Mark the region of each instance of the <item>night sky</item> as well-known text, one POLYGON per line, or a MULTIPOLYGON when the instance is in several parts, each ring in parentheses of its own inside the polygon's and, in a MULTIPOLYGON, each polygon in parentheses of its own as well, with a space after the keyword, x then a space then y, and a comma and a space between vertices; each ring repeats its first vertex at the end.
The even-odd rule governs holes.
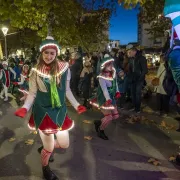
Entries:
POLYGON ((126 10, 124 9, 120 6, 118 6, 116 15, 113 15, 110 21, 111 25, 110 30, 110 39, 115 40, 120 40, 120 44, 126 44, 130 42, 137 42, 137 18, 138 10, 137 8, 132 10, 126 10))

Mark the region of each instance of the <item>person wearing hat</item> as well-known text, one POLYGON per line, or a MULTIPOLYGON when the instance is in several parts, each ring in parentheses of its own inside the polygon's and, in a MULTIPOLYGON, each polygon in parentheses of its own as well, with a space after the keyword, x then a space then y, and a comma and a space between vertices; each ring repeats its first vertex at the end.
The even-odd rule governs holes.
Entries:
POLYGON ((128 59, 129 57, 129 80, 131 88, 131 95, 133 106, 131 110, 137 112, 135 113, 140 113, 141 101, 142 90, 144 83, 145 79, 145 75, 146 75, 148 71, 147 66, 147 62, 146 58, 142 55, 142 53, 135 48, 132 44, 129 44, 126 48, 128 59))
POLYGON ((95 127, 95 129, 99 137, 105 140, 108 140, 108 138, 104 131, 107 126, 111 123, 111 121, 119 118, 119 115, 116 104, 116 99, 120 98, 120 93, 118 87, 116 73, 116 71, 114 67, 114 59, 110 57, 106 56, 102 59, 100 66, 100 73, 97 77, 99 81, 99 83, 96 96, 90 100, 90 104, 96 108, 100 109, 104 116, 101 120, 94 121, 95 127))
POLYGON ((22 71, 22 72, 20 76, 20 82, 13 82, 13 83, 15 86, 20 85, 20 89, 23 90, 24 90, 28 91, 29 87, 28 82, 29 80, 28 75, 29 69, 29 65, 25 64, 24 66, 23 64, 22 71))
POLYGON ((79 91, 82 92, 84 100, 84 101, 83 105, 88 108, 90 108, 88 104, 88 100, 90 97, 91 92, 94 86, 93 77, 93 69, 90 61, 88 60, 86 60, 83 65, 84 66, 82 71, 80 75, 79 91))
POLYGON ((41 153, 41 159, 43 174, 45 179, 50 180, 58 180, 58 178, 51 170, 49 166, 49 160, 54 148, 68 148, 69 144, 69 130, 73 128, 75 122, 69 118, 67 114, 67 108, 65 102, 65 97, 67 97, 71 104, 77 111, 80 114, 86 111, 86 108, 78 103, 74 97, 70 89, 69 83, 71 77, 68 63, 64 62, 58 60, 57 57, 60 51, 60 48, 58 44, 53 38, 48 36, 42 43, 40 46, 40 54, 37 65, 31 70, 29 77, 29 93, 27 97, 23 106, 15 112, 15 115, 23 118, 27 113, 33 105, 30 119, 28 125, 31 130, 38 130, 41 139, 44 146, 38 149, 41 153), (54 139, 54 135, 56 135, 56 140, 54 139))
POLYGON ((8 90, 10 86, 10 80, 11 82, 10 77, 11 72, 14 76, 14 79, 16 79, 16 74, 14 70, 10 67, 8 67, 8 63, 7 61, 3 61, 2 63, 3 67, 3 69, 1 69, 0 74, 0 79, 2 79, 3 88, 0 94, 0 98, 3 99, 5 100, 3 101, 8 101, 8 90), (5 99, 4 97, 5 94, 5 99))
MULTIPOLYGON (((19 91, 23 93, 23 94, 27 94, 27 93, 29 89, 29 76, 28 78, 29 72, 29 65, 25 64, 24 64, 22 68, 22 73, 20 75, 20 82, 17 81, 12 83, 14 84, 12 85, 16 86, 20 86, 19 91)), ((18 105, 19 105, 20 102, 22 100, 20 99, 17 97, 16 97, 18 105)), ((19 94, 20 96, 20 93, 19 94)))
POLYGON ((79 85, 80 75, 83 68, 83 62, 81 54, 78 52, 73 52, 71 56, 74 62, 73 61, 73 65, 72 63, 70 70, 71 69, 72 78, 71 79, 71 87, 73 92, 78 96, 79 96, 78 83, 79 85))

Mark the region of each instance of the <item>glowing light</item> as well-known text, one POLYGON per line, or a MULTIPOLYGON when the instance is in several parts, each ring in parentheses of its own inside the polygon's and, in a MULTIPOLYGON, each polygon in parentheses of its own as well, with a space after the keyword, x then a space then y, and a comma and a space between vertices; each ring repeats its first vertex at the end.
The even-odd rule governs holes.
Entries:
POLYGON ((93 106, 94 106, 99 109, 110 110, 114 110, 116 108, 112 105, 108 106, 109 107, 105 106, 99 106, 97 103, 89 101, 91 102, 89 103, 93 106))
MULTIPOLYGON (((56 133, 58 131, 67 131, 65 130, 59 130, 62 128, 57 128, 59 129, 47 129, 42 131, 45 133, 56 133)), ((36 131, 36 128, 29 125, 29 122, 28 124, 28 128, 33 131, 36 131)), ((75 124, 73 120, 72 126, 68 129, 67 130, 69 131, 74 128, 75 124)))
MULTIPOLYGON (((49 74, 45 74, 41 71, 36 69, 37 68, 32 68, 32 71, 34 71, 40 76, 45 78, 49 78, 49 80, 52 76, 49 74)), ((60 72, 56 74, 55 77, 57 77, 61 75, 68 69, 69 65, 67 62, 65 66, 61 71, 58 71, 60 72)))
POLYGON ((59 55, 60 53, 60 51, 59 46, 53 43, 48 43, 50 44, 46 44, 39 48, 39 49, 41 53, 41 50, 45 47, 51 46, 55 46, 57 48, 58 52, 59 55))
POLYGON ((110 62, 114 62, 114 59, 109 59, 111 60, 108 60, 101 64, 101 69, 103 69, 105 65, 106 64, 110 62))
POLYGON ((7 35, 8 29, 7 27, 3 27, 2 30, 2 31, 5 37, 7 35))

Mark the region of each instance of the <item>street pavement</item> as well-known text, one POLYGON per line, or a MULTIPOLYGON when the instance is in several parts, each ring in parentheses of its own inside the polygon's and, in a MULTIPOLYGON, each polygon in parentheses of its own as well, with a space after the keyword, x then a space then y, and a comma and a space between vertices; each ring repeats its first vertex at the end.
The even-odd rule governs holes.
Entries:
MULTIPOLYGON (((57 149, 55 151, 55 161, 49 165, 61 180, 180 180, 180 167, 167 160, 172 154, 176 154, 179 150, 180 142, 180 134, 174 130, 162 130, 156 125, 136 123, 134 124, 130 124, 126 123, 128 113, 125 111, 121 114, 121 118, 111 124, 106 130, 109 140, 105 141, 97 137, 93 124, 84 123, 83 120, 93 121, 101 118, 101 113, 97 111, 91 110, 79 116, 71 106, 68 112, 71 118, 75 120, 75 127, 70 132, 70 146, 67 150, 57 149), (158 166, 151 165, 148 161, 150 157, 157 158, 162 164, 158 166), (90 140, 85 140, 83 136, 89 136, 93 138, 90 140)), ((13 99, 11 99, 5 103, 0 99, 0 180, 39 180, 43 179, 41 170, 40 157, 36 149, 41 146, 41 141, 38 134, 33 134, 27 127, 27 123, 28 117, 24 119, 18 118, 13 115, 17 105, 13 99), (33 139, 34 143, 31 145, 24 144, 27 139, 33 139)), ((146 113, 145 116, 159 123, 162 121, 155 116, 156 115, 146 113)), ((170 121, 177 126, 177 122, 172 119, 170 121)))

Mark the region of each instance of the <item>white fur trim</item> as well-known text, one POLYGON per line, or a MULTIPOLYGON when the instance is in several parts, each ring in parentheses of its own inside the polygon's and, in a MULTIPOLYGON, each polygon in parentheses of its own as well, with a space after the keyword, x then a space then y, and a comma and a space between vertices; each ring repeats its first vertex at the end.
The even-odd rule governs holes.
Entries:
POLYGON ((51 36, 47 36, 46 39, 53 40, 55 39, 51 36))
POLYGON ((105 58, 110 57, 110 55, 109 54, 105 54, 104 57, 105 58))
POLYGON ((4 61, 3 60, 2 65, 8 65, 8 62, 6 61, 4 61))

